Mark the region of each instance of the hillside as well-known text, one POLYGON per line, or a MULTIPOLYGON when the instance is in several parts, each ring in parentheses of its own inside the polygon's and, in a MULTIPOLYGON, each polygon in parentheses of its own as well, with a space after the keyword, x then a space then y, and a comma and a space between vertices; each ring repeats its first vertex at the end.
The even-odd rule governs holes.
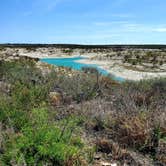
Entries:
MULTIPOLYGON (((166 77, 155 79, 143 80, 135 82, 129 81, 121 83, 116 82, 107 77, 101 75, 94 69, 88 69, 88 72, 80 71, 75 71, 67 68, 54 66, 43 63, 38 60, 38 55, 42 56, 46 55, 50 57, 65 56, 71 56, 76 53, 94 55, 93 58, 99 58, 98 54, 103 54, 103 58, 107 60, 111 57, 105 57, 105 53, 113 53, 112 48, 107 49, 95 48, 86 50, 78 48, 73 49, 69 48, 40 47, 35 48, 15 45, 11 46, 7 45, 2 47, 0 53, 0 147, 0 165, 4 166, 9 165, 13 166, 20 165, 26 165, 30 166, 34 165, 67 166, 130 166, 149 166, 154 165, 166 166, 166 77), (33 56, 26 56, 31 54, 33 56)), ((148 49, 153 55, 157 48, 154 50, 148 49)), ((163 58, 157 56, 157 58, 163 60, 163 58)), ((162 65, 166 65, 164 60, 162 65)))

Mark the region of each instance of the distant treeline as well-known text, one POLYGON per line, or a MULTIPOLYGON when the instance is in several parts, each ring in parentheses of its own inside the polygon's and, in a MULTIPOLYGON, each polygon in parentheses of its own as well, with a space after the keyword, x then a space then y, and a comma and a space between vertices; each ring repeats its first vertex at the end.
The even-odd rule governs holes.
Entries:
POLYGON ((70 44, 12 44, 9 43, 5 44, 0 44, 1 47, 9 47, 13 48, 17 47, 22 48, 33 48, 44 47, 48 47, 65 48, 69 48, 73 49, 77 48, 84 49, 95 49, 99 48, 104 49, 110 48, 117 49, 124 49, 128 48, 143 49, 166 49, 166 45, 156 45, 158 44, 150 45, 145 45, 147 44, 143 45, 86 45, 70 44))

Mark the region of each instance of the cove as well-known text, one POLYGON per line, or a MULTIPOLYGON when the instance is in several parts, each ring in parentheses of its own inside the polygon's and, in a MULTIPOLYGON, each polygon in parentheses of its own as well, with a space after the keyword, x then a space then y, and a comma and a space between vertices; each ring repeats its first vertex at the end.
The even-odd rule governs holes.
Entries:
POLYGON ((85 64, 76 62, 77 60, 86 59, 83 57, 73 57, 71 58, 43 58, 39 60, 42 62, 43 62, 54 65, 58 66, 69 67, 75 70, 81 70, 83 66, 84 67, 91 67, 96 68, 99 72, 100 73, 105 76, 109 76, 114 80, 119 81, 117 82, 121 82, 126 81, 123 78, 114 76, 115 75, 110 75, 110 73, 108 71, 101 68, 98 65, 94 64, 85 64))

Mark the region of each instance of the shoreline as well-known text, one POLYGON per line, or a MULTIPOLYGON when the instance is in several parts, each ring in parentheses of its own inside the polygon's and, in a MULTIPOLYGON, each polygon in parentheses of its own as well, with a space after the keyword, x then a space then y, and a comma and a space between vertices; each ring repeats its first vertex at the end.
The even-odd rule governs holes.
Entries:
POLYGON ((61 58, 72 58, 81 57, 86 59, 83 59, 77 60, 74 62, 78 63, 87 64, 97 65, 99 69, 100 68, 106 70, 107 72, 116 77, 123 78, 121 79, 132 81, 138 81, 142 80, 153 79, 157 78, 166 77, 166 72, 159 72, 155 73, 149 72, 145 72, 137 71, 126 69, 123 67, 117 64, 114 63, 116 62, 106 61, 92 60, 88 59, 93 57, 92 53, 91 55, 71 55, 65 56, 63 55, 59 56, 55 55, 49 56, 51 55, 45 56, 42 55, 38 56, 32 56, 32 55, 29 57, 42 59, 61 58))
POLYGON ((93 64, 98 65, 98 67, 103 69, 107 71, 111 74, 117 77, 119 77, 126 80, 137 81, 143 80, 146 79, 146 80, 149 79, 159 78, 162 77, 166 77, 166 72, 157 72, 159 73, 145 72, 135 71, 126 69, 119 65, 114 64, 114 62, 110 62, 95 60, 81 59, 83 60, 79 60, 75 61, 78 63, 89 64, 93 64))
POLYGON ((52 50, 42 49, 40 48, 34 51, 28 51, 24 49, 14 50, 13 52, 12 48, 10 48, 6 50, 5 49, 4 53, 10 54, 14 56, 21 56, 19 57, 25 56, 33 58, 43 59, 60 58, 73 58, 80 57, 84 59, 76 60, 75 62, 77 63, 97 65, 99 69, 100 68, 106 70, 107 72, 116 77, 119 77, 125 80, 137 81, 145 79, 150 79, 162 77, 166 77, 166 72, 150 72, 138 71, 130 69, 128 69, 123 66, 123 62, 118 62, 115 60, 93 60, 90 58, 94 58, 97 56, 101 56, 104 54, 96 52, 92 53, 93 52, 87 52, 81 53, 80 50, 76 49, 76 50, 69 54, 66 54, 61 51, 63 50, 58 49, 54 49, 53 51, 55 52, 51 52, 52 50))
POLYGON ((79 55, 59 55, 53 54, 55 55, 37 54, 22 54, 19 56, 28 56, 34 58, 44 59, 59 58, 72 58, 81 57, 86 59, 83 59, 77 60, 74 62, 85 64, 89 64, 96 65, 100 68, 105 70, 112 75, 116 77, 119 77, 125 80, 136 81, 151 79, 163 77, 166 77, 166 72, 159 72, 155 73, 149 72, 145 72, 137 71, 126 69, 119 64, 119 65, 114 62, 108 61, 104 61, 94 60, 88 59, 91 58, 96 55, 91 54, 79 55))

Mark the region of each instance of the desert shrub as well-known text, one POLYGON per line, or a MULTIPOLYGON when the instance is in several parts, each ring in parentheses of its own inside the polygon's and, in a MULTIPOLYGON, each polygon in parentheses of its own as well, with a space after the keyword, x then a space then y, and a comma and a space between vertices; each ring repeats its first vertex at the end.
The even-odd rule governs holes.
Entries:
POLYGON ((1 106, 0 111, 1 111, 0 116, 1 123, 2 121, 3 123, 4 124, 11 127, 16 131, 20 130, 23 126, 27 125, 27 124, 29 121, 27 112, 24 112, 20 110, 15 109, 17 108, 12 108, 12 106, 8 106, 6 105, 4 106, 0 105, 1 106))
POLYGON ((87 131, 97 136, 103 137, 97 140, 96 144, 98 148, 98 151, 105 153, 112 153, 112 147, 110 143, 110 139, 118 143, 118 146, 133 149, 138 152, 143 153, 143 155, 148 154, 155 159, 156 151, 158 147, 160 140, 165 138, 166 133, 165 124, 166 124, 165 117, 165 85, 166 81, 164 77, 163 79, 146 80, 138 82, 125 82, 121 84, 114 84, 110 82, 110 86, 101 86, 103 94, 102 99, 98 98, 92 101, 83 104, 83 110, 81 110, 86 118, 85 119, 85 126, 87 131), (102 138, 105 137, 106 141, 102 138))
POLYGON ((28 64, 23 63, 23 64, 20 62, 11 62, 8 64, 6 64, 5 68, 7 68, 5 72, 6 74, 6 80, 7 80, 11 83, 15 83, 17 81, 22 82, 20 83, 27 85, 25 84, 35 83, 33 84, 38 83, 42 83, 40 82, 44 79, 43 78, 40 71, 34 67, 34 64, 30 64, 26 63, 28 64))
POLYGON ((25 163, 28 165, 42 164, 50 163, 54 165, 64 165, 65 162, 78 154, 78 147, 82 146, 82 142, 78 139, 77 139, 70 141, 71 139, 71 135, 69 134, 69 130, 63 131, 57 127, 54 123, 51 124, 48 120, 48 114, 46 110, 42 109, 36 109, 32 111, 31 116, 31 122, 28 123, 28 126, 24 126, 21 131, 23 131, 21 133, 17 133, 9 139, 6 143, 6 147, 5 152, 2 157, 2 161, 7 164, 11 164, 13 161, 16 165, 25 163))
MULTIPOLYGON (((24 59, 21 61, 16 61, 8 62, 2 61, 0 68, 2 68, 1 72, 3 79, 3 81, 9 85, 10 89, 10 94, 2 94, 4 95, 8 95, 8 97, 6 97, 6 102, 5 100, 1 100, 1 109, 4 110, 6 109, 10 111, 1 111, 6 114, 9 113, 8 117, 10 117, 10 113, 19 112, 26 113, 26 111, 29 111, 35 107, 37 107, 44 102, 45 103, 47 103, 48 98, 48 94, 51 88, 52 82, 52 75, 54 80, 55 76, 51 72, 50 76, 43 76, 40 70, 36 68, 34 63, 29 60, 24 59)), ((2 99, 4 98, 3 96, 2 99)))
POLYGON ((159 61, 159 65, 163 66, 162 65, 165 63, 163 61, 159 61))
POLYGON ((143 107, 148 107, 149 109, 153 109, 158 107, 160 108, 164 108, 166 104, 165 101, 165 95, 166 91, 165 89, 166 83, 166 79, 164 78, 159 78, 161 79, 143 80, 142 80, 138 82, 126 82, 122 84, 124 85, 120 92, 121 94, 122 95, 118 95, 121 99, 122 97, 124 98, 120 100, 130 97, 130 99, 127 103, 135 102, 136 106, 143 107))
POLYGON ((0 51, 6 50, 5 49, 5 47, 1 46, 0 47, 0 51))
POLYGON ((0 158, 2 165, 33 165, 37 164, 42 165, 48 164, 57 165, 66 165, 69 163, 80 162, 78 153, 80 149, 82 149, 84 145, 78 136, 74 139, 72 139, 73 130, 75 130, 75 126, 77 123, 70 119, 66 126, 62 127, 63 124, 60 123, 62 128, 63 129, 59 128, 59 123, 55 124, 52 119, 53 119, 50 114, 45 107, 48 107, 47 100, 49 91, 50 91, 53 82, 52 75, 55 79, 55 75, 51 73, 51 75, 43 77, 40 71, 30 62, 26 63, 17 61, 18 62, 3 62, 2 67, 4 70, 2 74, 6 81, 11 84, 11 93, 5 97, 1 96, 0 105, 0 120, 6 128, 8 126, 12 128, 13 132, 11 132, 4 134, 5 142, 3 142, 3 153, 0 158))
POLYGON ((123 61, 124 63, 129 61, 127 60, 131 57, 129 55, 125 55, 123 61))
POLYGON ((135 65, 139 62, 138 61, 137 59, 132 59, 130 58, 126 60, 127 62, 133 65, 135 65))
POLYGON ((144 145, 150 140, 151 132, 150 127, 147 120, 146 121, 146 117, 135 116, 133 117, 119 117, 117 118, 119 119, 115 120, 114 129, 116 128, 115 139, 117 139, 119 143, 123 144, 125 146, 129 146, 137 149, 144 145))
POLYGON ((62 75, 58 76, 56 80, 54 82, 55 87, 57 87, 63 91, 65 93, 70 96, 72 96, 73 100, 77 101, 78 103, 84 100, 87 100, 92 98, 96 96, 97 95, 96 78, 92 75, 94 74, 86 74, 88 75, 81 73, 77 73, 79 74, 76 74, 71 77, 67 75, 62 75))
POLYGON ((125 158, 126 153, 127 155, 126 151, 127 153, 126 149, 120 147, 118 143, 114 142, 111 140, 104 138, 99 138, 101 139, 97 139, 96 143, 95 141, 97 151, 99 152, 108 153, 106 154, 111 154, 111 158, 115 160, 124 160, 125 158))
POLYGON ((132 65, 137 65, 138 61, 136 60, 132 60, 132 65))
POLYGON ((165 105, 166 107, 165 100, 165 85, 166 81, 163 77, 163 79, 153 80, 142 81, 133 83, 134 82, 129 82, 123 83, 123 87, 119 91, 111 92, 115 95, 114 100, 113 109, 116 110, 115 115, 113 120, 115 127, 115 132, 117 135, 116 139, 121 138, 120 142, 126 142, 127 147, 130 143, 132 147, 139 147, 143 146, 148 142, 149 144, 153 142, 151 139, 157 134, 152 134, 157 130, 155 129, 160 123, 160 131, 163 127, 165 123, 162 117, 165 117, 165 105), (119 132, 118 129, 120 126, 121 130, 119 132), (122 136, 124 133, 124 137, 122 136), (116 127, 115 122, 117 125, 116 127))
POLYGON ((156 153, 156 149, 159 149, 159 143, 166 137, 165 118, 165 112, 166 100, 165 96, 166 78, 136 82, 130 82, 118 83, 107 77, 101 77, 97 78, 96 74, 92 73, 74 72, 71 74, 53 71, 48 75, 43 76, 40 70, 36 68, 34 62, 24 59, 23 61, 9 62, 1 62, 0 67, 1 76, 10 86, 10 93, 5 94, 0 92, 0 121, 4 129, 10 132, 3 132, 3 139, 1 148, 2 152, 0 158, 0 165, 34 165, 38 163, 41 165, 88 165, 85 160, 92 162, 95 150, 89 148, 85 148, 84 144, 80 138, 82 128, 86 130, 86 134, 90 134, 91 139, 95 140, 96 137, 100 138, 101 135, 107 139, 100 139, 95 142, 98 151, 105 153, 113 153, 114 160, 124 155, 121 151, 121 146, 133 149, 144 154, 150 154, 155 160, 156 153), (48 97, 51 92, 61 92, 64 102, 58 107, 50 107, 48 97), (64 104, 66 97, 72 97, 72 102, 64 104))
POLYGON ((2 79, 4 71, 3 65, 3 61, 1 59, 0 62, 0 79, 2 79))
POLYGON ((69 54, 73 52, 73 49, 64 49, 63 52, 65 53, 69 53, 69 54))
POLYGON ((101 152, 108 153, 108 154, 112 152, 112 142, 110 140, 103 138, 104 139, 101 138, 99 139, 95 142, 95 143, 97 147, 97 151, 101 152))
POLYGON ((39 106, 42 102, 47 102, 47 98, 49 90, 49 88, 46 84, 44 85, 38 85, 32 86, 34 85, 29 86, 23 85, 19 82, 17 82, 15 86, 13 86, 12 92, 11 94, 12 100, 15 105, 15 107, 20 108, 18 109, 30 110, 31 108, 39 106))
POLYGON ((94 73, 98 74, 99 73, 97 69, 93 67, 82 67, 82 71, 84 71, 86 73, 94 73))
POLYGON ((149 51, 146 53, 146 57, 151 58, 149 57, 153 57, 153 52, 149 51))

